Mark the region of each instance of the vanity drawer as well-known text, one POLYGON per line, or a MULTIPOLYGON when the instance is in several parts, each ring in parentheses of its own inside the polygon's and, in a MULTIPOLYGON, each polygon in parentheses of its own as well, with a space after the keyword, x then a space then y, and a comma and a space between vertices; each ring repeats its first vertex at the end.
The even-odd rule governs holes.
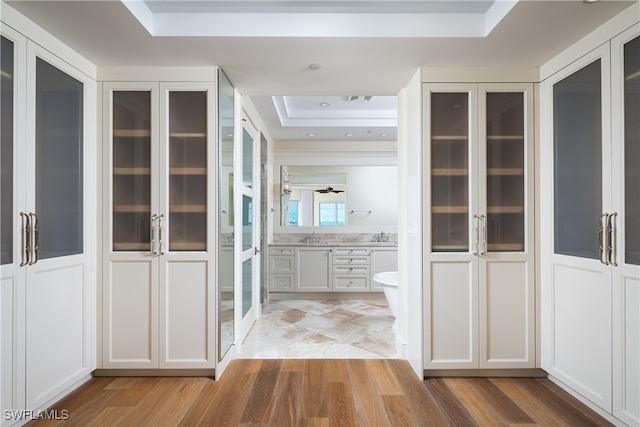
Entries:
POLYGON ((334 275, 334 291, 364 291, 369 290, 369 276, 355 275, 334 275))
POLYGON ((287 275, 273 274, 269 278, 269 287, 270 291, 279 292, 277 291, 293 292, 294 288, 294 274, 287 275))
POLYGON ((269 247, 269 254, 272 255, 288 255, 293 256, 294 254, 294 247, 292 246, 272 246, 274 247, 269 247))
POLYGON ((285 273, 294 274, 294 256, 281 256, 270 256, 269 259, 270 264, 269 273, 272 274, 277 273, 281 274, 285 273))
POLYGON ((335 265, 334 263, 333 269, 333 273, 336 274, 350 275, 352 274, 361 275, 365 275, 370 273, 370 265, 335 265))
POLYGON ((350 256, 370 256, 370 247, 335 247, 333 251, 334 255, 343 256, 343 255, 350 256))
POLYGON ((370 265, 370 256, 358 256, 344 255, 342 256, 334 255, 333 260, 333 264, 344 265, 370 265))

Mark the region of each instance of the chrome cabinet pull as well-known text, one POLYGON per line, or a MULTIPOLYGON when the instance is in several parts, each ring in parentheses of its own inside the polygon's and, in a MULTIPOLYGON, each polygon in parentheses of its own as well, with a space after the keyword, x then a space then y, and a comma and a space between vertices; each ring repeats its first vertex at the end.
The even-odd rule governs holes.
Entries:
POLYGON ((160 255, 164 255, 164 253, 162 249, 162 219, 164 216, 164 214, 159 214, 156 218, 158 221, 158 251, 156 254, 162 256, 160 255))
POLYGON ((618 213, 614 212, 609 215, 608 220, 607 226, 608 232, 608 246, 609 244, 608 253, 608 263, 614 266, 618 266, 617 261, 617 219, 618 213))
POLYGON ((25 212, 20 212, 21 220, 22 224, 21 235, 21 261, 20 266, 22 267, 28 265, 30 261, 31 237, 31 229, 30 216, 25 212))
POLYGON ((31 252, 28 266, 36 264, 39 260, 39 224, 38 217, 35 213, 31 212, 29 215, 31 219, 31 252))
POLYGON ((598 232, 599 238, 599 259, 601 263, 605 265, 610 265, 607 258, 608 252, 608 247, 609 245, 607 239, 608 232, 609 214, 605 212, 606 213, 601 214, 600 217, 598 232))
POLYGON ((475 247, 475 250, 473 254, 474 256, 478 256, 480 253, 480 216, 476 215, 473 216, 473 217, 475 221, 475 227, 474 225, 475 235, 475 239, 474 243, 475 247))
POLYGON ((156 214, 152 214, 150 222, 150 251, 152 255, 156 255, 155 246, 155 221, 157 216, 156 214))
POLYGON ((483 224, 482 231, 482 250, 479 255, 485 255, 487 251, 487 218, 484 214, 480 216, 480 222, 481 220, 483 224))

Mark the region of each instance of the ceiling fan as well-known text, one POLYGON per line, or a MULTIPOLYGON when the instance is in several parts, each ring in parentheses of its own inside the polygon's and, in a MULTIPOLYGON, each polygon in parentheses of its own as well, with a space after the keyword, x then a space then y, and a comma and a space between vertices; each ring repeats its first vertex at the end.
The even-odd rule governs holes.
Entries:
POLYGON ((329 186, 325 189, 319 189, 314 191, 325 194, 330 193, 341 193, 345 191, 343 190, 337 190, 333 188, 330 186, 329 186))

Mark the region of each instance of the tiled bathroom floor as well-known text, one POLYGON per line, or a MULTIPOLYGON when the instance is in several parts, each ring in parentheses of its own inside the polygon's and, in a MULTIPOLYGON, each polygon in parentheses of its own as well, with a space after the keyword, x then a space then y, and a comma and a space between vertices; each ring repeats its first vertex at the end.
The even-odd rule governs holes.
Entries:
POLYGON ((393 319, 386 300, 277 300, 263 305, 262 318, 255 323, 244 342, 238 358, 364 358, 368 359, 397 358, 394 335, 391 329, 393 319))

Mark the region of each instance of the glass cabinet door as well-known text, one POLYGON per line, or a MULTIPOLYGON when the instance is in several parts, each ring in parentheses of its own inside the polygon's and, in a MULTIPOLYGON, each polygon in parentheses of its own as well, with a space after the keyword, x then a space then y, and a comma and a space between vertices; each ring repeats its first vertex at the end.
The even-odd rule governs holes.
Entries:
POLYGON ((431 214, 432 252, 449 252, 456 251, 465 252, 469 250, 469 133, 469 96, 468 92, 452 93, 435 93, 430 94, 431 116, 431 214))
POLYGON ((207 91, 169 91, 169 98, 169 250, 174 251, 205 251, 207 247, 207 130, 207 91))
POLYGON ((624 124, 625 190, 625 262, 629 264, 640 265, 640 119, 640 37, 635 38, 624 45, 624 124))
POLYGON ((487 247, 488 252, 523 251, 525 243, 524 239, 525 233, 525 130, 524 94, 520 92, 487 92, 486 97, 486 159, 487 247))
POLYGON ((602 103, 601 60, 599 59, 553 85, 554 185, 554 253, 584 258, 599 259, 598 228, 603 205, 602 188, 602 103))
POLYGON ((38 220, 33 226, 36 230, 37 258, 44 259, 83 253, 83 162, 83 84, 42 59, 36 58, 36 124, 35 129, 36 171, 35 204, 38 220))
POLYGON ((151 182, 151 91, 113 91, 113 97, 112 128, 113 148, 113 251, 145 251, 150 249, 151 182))
POLYGON ((13 126, 14 120, 14 43, 2 36, 0 50, 0 74, 1 78, 0 111, 1 116, 0 143, 0 193, 1 197, 0 204, 0 265, 13 264, 13 230, 14 208, 13 198, 14 178, 13 156, 14 134, 13 126))

